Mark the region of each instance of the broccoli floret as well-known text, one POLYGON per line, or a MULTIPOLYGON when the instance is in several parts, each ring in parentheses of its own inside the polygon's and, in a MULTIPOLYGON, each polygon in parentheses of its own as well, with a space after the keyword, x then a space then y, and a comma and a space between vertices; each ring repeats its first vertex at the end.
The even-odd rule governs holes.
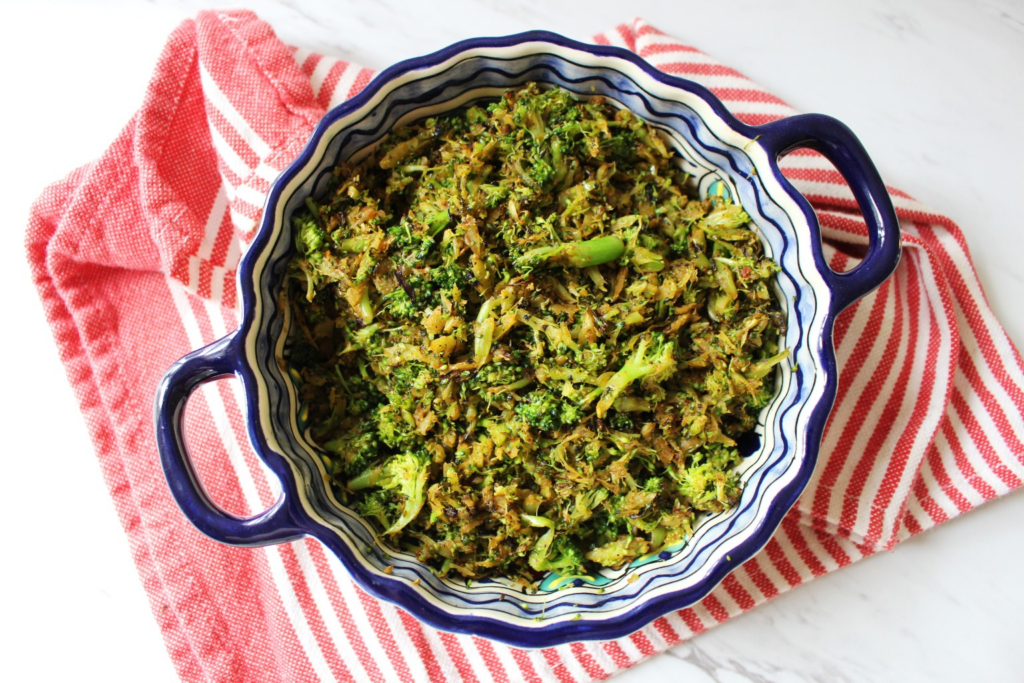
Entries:
POLYGON ((385 534, 394 534, 406 526, 418 515, 424 504, 426 497, 426 484, 429 471, 430 458, 424 453, 405 452, 391 457, 381 466, 369 468, 348 482, 348 490, 355 491, 376 487, 402 496, 401 513, 385 530, 385 534))
POLYGON ((513 385, 523 380, 524 368, 517 364, 499 361, 495 361, 485 365, 475 372, 470 381, 470 387, 477 390, 492 387, 513 385))
POLYGON ((666 342, 662 335, 656 334, 649 337, 641 337, 632 356, 628 358, 621 369, 608 381, 596 406, 597 415, 603 418, 616 399, 632 382, 642 379, 655 382, 664 381, 676 371, 676 363, 674 355, 675 346, 674 342, 666 342))
POLYGON ((428 215, 425 220, 428 230, 428 234, 432 237, 434 237, 447 227, 451 220, 451 216, 447 210, 441 210, 428 215))
POLYGON ((529 560, 532 568, 538 571, 547 571, 556 572, 562 575, 568 575, 581 574, 585 557, 581 551, 565 537, 558 537, 553 541, 546 557, 534 561, 532 554, 529 560))
POLYGON ((295 232, 295 244, 298 251, 308 257, 315 255, 323 248, 326 240, 326 235, 309 209, 295 214, 292 220, 295 232))
POLYGON ((380 344, 381 340, 376 334, 380 329, 380 324, 376 323, 364 326, 357 326, 359 323, 352 323, 346 329, 346 346, 345 351, 350 351, 358 349, 364 350, 369 354, 375 355, 381 352, 380 344))
POLYGON ((528 562, 531 568, 539 572, 556 571, 562 574, 573 574, 580 573, 582 564, 584 559, 582 554, 568 539, 563 536, 556 537, 556 526, 554 521, 544 516, 521 514, 521 519, 527 525, 538 528, 548 529, 536 542, 528 558, 528 562))
POLYGON ((580 421, 583 416, 583 410, 573 403, 563 402, 560 412, 560 420, 563 425, 571 425, 580 421))
POLYGON ((574 506, 566 511, 562 518, 571 525, 575 526, 590 519, 599 509, 600 504, 609 497, 609 490, 599 486, 588 491, 580 491, 575 494, 574 506))
POLYGON ((351 477, 369 467, 379 457, 379 444, 377 436, 371 431, 353 430, 323 444, 324 451, 332 455, 332 475, 347 478, 351 477))
POLYGON ((586 347, 582 347, 576 354, 575 360, 577 364, 593 375, 598 376, 604 372, 611 358, 612 354, 610 350, 603 344, 599 345, 590 345, 586 347))
POLYGON ((408 401, 410 397, 421 396, 435 376, 428 366, 420 362, 412 361, 393 367, 388 377, 389 397, 394 396, 392 403, 402 404, 408 401))
POLYGON ((740 493, 740 485, 738 477, 733 468, 740 463, 740 456, 736 450, 722 447, 714 447, 709 445, 705 450, 694 455, 691 463, 678 479, 677 486, 680 494, 690 500, 693 508, 700 511, 720 512, 732 507, 738 500, 740 493))
POLYGON ((635 134, 632 130, 626 129, 611 137, 601 141, 601 147, 607 151, 611 157, 617 161, 632 161, 636 156, 636 138, 635 134))
POLYGON ((546 161, 541 157, 536 157, 533 161, 532 165, 528 173, 531 178, 542 188, 547 188, 550 182, 554 177, 556 173, 555 169, 546 161))
POLYGON ((529 425, 543 431, 553 431, 565 424, 572 424, 582 418, 582 412, 574 405, 568 403, 561 397, 547 390, 537 390, 527 395, 524 401, 518 404, 515 409, 516 413, 529 425))
POLYGON ((472 284, 477 280, 470 269, 460 267, 456 264, 438 266, 430 270, 430 280, 433 287, 437 289, 448 291, 454 288, 460 288, 468 284, 472 284))
POLYGON ((645 492, 654 493, 660 493, 663 485, 663 478, 655 476, 652 476, 645 481, 643 488, 645 492))
POLYGON ((389 234, 394 237, 390 251, 393 259, 405 265, 414 267, 424 262, 436 241, 429 235, 417 233, 412 228, 408 222, 404 221, 400 224, 388 229, 389 234))
MULTIPOLYGON (((371 412, 384 398, 374 384, 361 374, 355 374, 357 368, 341 369, 336 367, 336 376, 340 376, 344 373, 354 373, 337 382, 345 397, 347 413, 354 416, 363 415, 371 412)), ((365 371, 365 367, 360 369, 365 371)))
POLYGON ((596 546, 608 543, 618 538, 622 533, 628 529, 628 521, 619 516, 615 513, 614 508, 621 505, 622 496, 618 496, 619 500, 611 499, 599 507, 595 507, 594 515, 588 522, 588 529, 592 530, 589 540, 596 546))
POLYGON ((403 288, 396 288, 384 297, 384 306, 386 311, 392 316, 396 318, 407 319, 413 319, 419 316, 420 312, 415 303, 409 296, 403 288))
POLYGON ((737 228, 750 222, 749 216, 740 205, 731 203, 727 201, 715 206, 704 218, 704 226, 706 231, 711 233, 724 230, 737 228))
POLYGON ((610 428, 616 431, 628 432, 632 432, 636 430, 635 423, 629 413, 621 411, 615 411, 612 416, 609 422, 610 428))
POLYGON ((484 184, 479 187, 485 194, 485 204, 486 208, 491 209, 496 207, 507 199, 510 193, 509 187, 498 185, 484 184))
POLYGON ((420 442, 421 438, 415 431, 414 426, 410 420, 406 420, 403 410, 390 405, 381 405, 374 414, 374 420, 377 426, 377 432, 381 441, 389 447, 396 450, 409 450, 417 447, 420 442))
POLYGON ((370 492, 355 505, 355 509, 361 516, 377 520, 385 530, 392 525, 390 520, 395 518, 401 513, 387 490, 378 490, 370 492))

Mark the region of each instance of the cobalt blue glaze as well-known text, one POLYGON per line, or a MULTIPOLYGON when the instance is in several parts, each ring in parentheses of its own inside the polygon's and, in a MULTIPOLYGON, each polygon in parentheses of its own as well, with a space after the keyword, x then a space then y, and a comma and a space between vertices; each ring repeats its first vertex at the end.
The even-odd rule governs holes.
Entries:
POLYGON ((235 545, 263 545, 310 535, 330 548, 362 588, 440 629, 488 637, 522 647, 546 647, 570 641, 616 638, 632 632, 668 612, 692 605, 763 547, 810 479, 826 420, 835 396, 837 375, 831 339, 835 315, 882 282, 894 270, 899 258, 899 229, 886 189, 859 142, 842 123, 820 115, 798 116, 756 128, 737 121, 711 93, 700 85, 659 72, 630 51, 586 44, 545 32, 471 40, 387 68, 355 97, 325 115, 307 146, 271 187, 260 228, 239 268, 242 321, 237 332, 182 359, 167 372, 156 399, 157 442, 170 489, 186 516, 210 538, 235 545), (540 594, 518 593, 497 581, 463 585, 438 579, 413 560, 377 545, 368 525, 336 503, 325 484, 320 462, 297 426, 294 388, 277 363, 286 324, 274 300, 290 250, 288 211, 305 196, 316 191, 324 169, 380 138, 402 115, 412 116, 433 106, 453 108, 461 91, 482 98, 481 87, 510 87, 528 80, 559 84, 583 94, 596 91, 625 103, 689 149, 687 159, 701 174, 702 190, 727 186, 739 194, 783 268, 779 276, 780 299, 789 311, 789 344, 802 369, 780 371, 776 400, 763 412, 764 429, 747 464, 744 492, 737 509, 699 524, 689 545, 608 577, 607 592, 573 579, 566 590, 540 594), (268 510, 246 521, 221 511, 204 493, 182 443, 180 417, 189 395, 199 384, 224 375, 237 375, 246 393, 249 437, 257 453, 282 482, 283 496, 268 510), (850 273, 833 274, 822 257, 818 224, 810 204, 781 176, 776 157, 798 147, 816 148, 831 160, 851 185, 870 226, 869 256, 850 273))
MULTIPOLYGON (((833 163, 850 186, 863 213, 869 229, 869 255, 854 269, 845 273, 834 273, 826 267, 822 271, 830 281, 833 298, 833 312, 837 314, 855 301, 874 289, 893 272, 900 259, 901 249, 899 224, 885 185, 860 142, 846 125, 835 119, 821 114, 806 114, 787 118, 761 126, 758 140, 770 154, 778 158, 797 148, 808 148, 818 151, 833 163)), ((813 220, 813 210, 808 204, 804 209, 813 220)))
POLYGON ((162 464, 173 495, 187 517, 206 535, 223 543, 242 546, 261 546, 293 540, 305 535, 305 531, 292 522, 294 514, 290 508, 293 497, 283 496, 265 512, 248 519, 241 519, 220 510, 204 491, 185 450, 182 432, 183 409, 193 390, 203 383, 222 377, 235 375, 240 361, 234 350, 235 335, 228 336, 185 356, 169 369, 159 385, 156 406, 156 436, 162 464))

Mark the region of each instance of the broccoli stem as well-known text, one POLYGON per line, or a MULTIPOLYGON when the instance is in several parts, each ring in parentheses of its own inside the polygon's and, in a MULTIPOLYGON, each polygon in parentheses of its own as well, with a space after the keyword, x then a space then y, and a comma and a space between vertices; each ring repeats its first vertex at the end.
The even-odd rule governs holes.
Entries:
POLYGON ((320 212, 320 207, 312 197, 308 196, 305 199, 305 204, 316 224, 322 229, 324 228, 324 223, 323 218, 320 212))
POLYGON ((366 489, 376 486, 383 472, 383 466, 377 466, 366 470, 349 481, 347 485, 350 490, 355 491, 366 489))
POLYGON ((649 375, 670 372, 673 366, 672 355, 674 344, 670 342, 666 344, 655 354, 647 355, 648 345, 648 338, 642 338, 639 342, 636 350, 632 357, 628 358, 621 369, 612 376, 604 387, 601 397, 596 406, 596 412, 599 418, 603 418, 623 391, 632 383, 649 375))
POLYGON ((490 298, 481 305, 476 320, 477 325, 474 343, 474 361, 477 366, 481 366, 486 362, 492 346, 495 323, 490 314, 497 302, 497 298, 490 298))
POLYGON ((612 235, 608 235, 580 242, 570 242, 554 246, 540 247, 526 252, 521 260, 530 265, 535 265, 545 261, 575 268, 584 268, 614 261, 620 258, 625 251, 625 245, 621 239, 612 235))
POLYGON ((344 239, 337 243, 339 251, 346 253, 362 253, 366 251, 370 244, 370 239, 366 236, 357 236, 344 239))
POLYGON ((353 492, 376 486, 389 490, 393 490, 405 498, 401 503, 401 515, 385 530, 384 534, 393 534, 405 527, 418 515, 424 504, 427 478, 429 473, 429 462, 425 456, 408 452, 391 457, 384 465, 369 468, 349 481, 348 488, 353 492))
POLYGON ((762 379, 771 371, 774 366, 789 356, 789 350, 785 349, 777 354, 753 364, 750 367, 744 374, 748 379, 762 379))
POLYGON ((537 571, 543 571, 543 567, 555 538, 556 526, 554 521, 546 517, 521 513, 520 517, 524 522, 533 527, 542 528, 547 528, 547 530, 536 543, 528 558, 528 562, 533 569, 537 571))
POLYGON ((372 322, 374 315, 374 310, 372 300, 369 291, 369 286, 364 291, 359 303, 358 309, 360 316, 364 323, 368 325, 372 322))

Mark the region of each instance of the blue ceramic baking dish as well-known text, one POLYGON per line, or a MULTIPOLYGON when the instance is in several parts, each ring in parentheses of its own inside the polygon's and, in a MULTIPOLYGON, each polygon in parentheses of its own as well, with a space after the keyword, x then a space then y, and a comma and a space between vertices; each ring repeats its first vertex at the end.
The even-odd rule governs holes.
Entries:
POLYGON ((857 138, 841 123, 821 115, 798 116, 754 128, 739 121, 703 86, 659 72, 630 51, 580 43, 544 31, 504 37, 468 40, 423 57, 399 63, 378 75, 362 93, 329 112, 316 128, 306 148, 271 186, 260 228, 238 268, 243 322, 234 333, 185 357, 169 369, 160 386, 156 404, 156 427, 161 460, 172 492, 185 515, 205 534, 228 545, 255 546, 313 536, 335 553, 361 587, 440 629, 474 634, 525 647, 545 647, 576 640, 610 639, 635 631, 657 617, 695 603, 765 545, 810 479, 838 380, 831 333, 837 313, 891 275, 901 255, 898 222, 883 183, 857 138), (277 301, 293 246, 291 216, 308 195, 317 195, 336 162, 360 158, 394 126, 458 108, 531 81, 565 88, 584 97, 600 95, 635 112, 662 131, 703 193, 728 194, 741 202, 761 234, 766 251, 781 265, 775 291, 789 321, 783 344, 791 350, 791 359, 777 371, 775 398, 763 412, 742 466, 743 494, 735 509, 701 518, 689 543, 587 581, 549 576, 534 593, 500 580, 467 583, 437 577, 412 557, 377 541, 373 528, 333 498, 319 455, 304 435, 296 389, 283 362, 289 319, 277 301), (237 376, 245 390, 249 437, 256 452, 280 479, 283 492, 275 505, 255 517, 242 520, 219 509, 204 492, 183 443, 181 418, 186 401, 199 384, 226 375, 237 376), (870 227, 870 245, 864 262, 846 274, 831 272, 822 255, 819 226, 811 206, 779 173, 778 157, 799 147, 816 149, 830 159, 850 184, 870 227))

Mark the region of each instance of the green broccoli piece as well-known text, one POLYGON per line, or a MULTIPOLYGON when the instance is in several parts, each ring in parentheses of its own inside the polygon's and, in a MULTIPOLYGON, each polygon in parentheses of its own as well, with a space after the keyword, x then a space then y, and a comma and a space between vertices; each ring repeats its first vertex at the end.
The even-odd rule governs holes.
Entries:
POLYGON ((716 205, 704 218, 704 224, 705 230, 712 233, 720 231, 735 229, 750 222, 749 216, 740 205, 731 203, 727 201, 716 205))
POLYGON ((386 529, 392 525, 390 520, 399 517, 400 510, 388 491, 383 489, 370 492, 355 504, 356 511, 363 517, 375 519, 386 529))
POLYGON ((572 575, 582 573, 582 566, 585 559, 581 551, 565 537, 559 537, 554 540, 546 557, 534 559, 532 552, 528 561, 533 569, 537 571, 549 571, 558 573, 562 575, 572 575))
POLYGON ((451 220, 450 213, 446 210, 442 210, 433 213, 427 216, 425 221, 428 228, 428 234, 432 237, 434 237, 447 227, 451 220))
POLYGON ((629 413, 617 410, 613 413, 609 423, 609 425, 612 430, 624 432, 633 432, 637 429, 635 423, 629 413))
POLYGON ((547 188, 554 177, 556 173, 555 169, 546 161, 541 157, 535 157, 528 173, 531 178, 542 188, 547 188))
POLYGON ((540 389, 530 393, 515 408, 516 413, 529 425, 543 431, 553 431, 566 424, 572 424, 579 421, 582 417, 582 411, 576 406, 567 402, 561 397, 550 391, 540 389))
POLYGON ((575 363, 593 375, 597 376, 603 373, 608 365, 612 355, 612 352, 605 344, 597 345, 592 344, 585 347, 581 346, 580 350, 576 352, 575 363))
POLYGON ((432 236, 415 232, 406 220, 398 225, 388 229, 388 233, 394 237, 389 252, 394 260, 406 266, 415 267, 423 263, 436 243, 432 236))
POLYGON ((348 482, 348 490, 355 491, 377 487, 404 497, 401 507, 401 514, 385 530, 385 534, 394 534, 410 523, 418 515, 426 500, 426 485, 429 472, 430 457, 423 453, 407 452, 390 457, 382 466, 369 468, 348 482))
POLYGON ((430 280, 432 285, 436 288, 442 290, 449 291, 454 288, 463 286, 475 282, 475 277, 471 270, 453 264, 435 267, 430 270, 430 280))
POLYGON ((295 232, 295 241, 296 249, 305 256, 310 257, 318 254, 325 244, 327 236, 310 210, 297 213, 292 220, 295 232))
POLYGON ((485 207, 489 209, 495 208, 500 204, 508 199, 510 192, 508 187, 501 185, 483 184, 479 187, 485 193, 485 207))
POLYGON ((625 244, 620 238, 612 235, 607 235, 580 242, 569 242, 551 246, 539 247, 528 251, 514 259, 514 265, 521 273, 528 273, 538 266, 545 264, 555 264, 575 268, 584 268, 618 260, 625 251, 625 244))
POLYGON ((469 381, 471 388, 478 390, 493 387, 505 387, 517 384, 524 379, 524 368, 518 364, 501 361, 497 361, 486 364, 475 372, 469 381))
POLYGON ((674 355, 675 345, 673 341, 666 342, 661 334, 641 337, 633 354, 607 383, 596 406, 597 416, 603 418, 620 394, 633 382, 641 379, 657 382, 662 381, 673 375, 677 367, 674 355))
POLYGON ((733 469, 741 460, 737 450, 721 447, 714 447, 709 445, 704 452, 697 452, 690 464, 677 480, 677 487, 680 494, 690 500, 692 507, 696 510, 712 512, 720 512, 730 508, 737 502, 741 491, 739 479, 733 469))
POLYGON ((606 567, 617 567, 646 553, 649 548, 649 543, 644 539, 627 535, 622 535, 615 539, 584 554, 586 559, 606 567))
POLYGON ((393 317, 403 319, 413 319, 419 316, 420 312, 415 303, 409 296, 403 288, 397 288, 384 296, 384 309, 393 317))
POLYGON ((556 536, 555 522, 547 517, 537 515, 521 514, 521 518, 528 526, 548 529, 535 544, 528 558, 528 563, 532 569, 539 572, 554 571, 564 575, 579 574, 585 557, 565 536, 556 536))
POLYGON ((391 403, 404 403, 410 396, 422 394, 434 378, 434 374, 426 364, 420 362, 412 361, 393 367, 388 378, 388 383, 391 390, 388 396, 395 396, 391 403))
POLYGON ((332 475, 347 478, 351 477, 369 467, 379 457, 379 442, 376 434, 370 431, 353 430, 323 444, 323 448, 326 452, 335 457, 331 458, 333 468, 332 475))
POLYGON ((622 161, 629 162, 636 158, 636 136, 633 131, 627 129, 607 139, 601 141, 600 145, 602 149, 607 150, 610 156, 617 161, 622 161))
POLYGON ((410 414, 406 420, 405 410, 389 405, 381 405, 374 414, 374 420, 377 426, 377 432, 380 440, 389 447, 396 450, 409 450, 417 447, 422 439, 416 431, 410 414))
POLYGON ((592 530, 590 539, 595 546, 606 544, 616 539, 629 528, 628 520, 618 516, 613 510, 621 502, 610 499, 601 506, 595 506, 594 514, 588 522, 588 529, 592 530))
POLYGON ((652 476, 645 481, 643 488, 645 492, 654 493, 659 493, 662 491, 663 483, 663 477, 652 476))
POLYGON ((560 414, 560 420, 563 425, 569 425, 577 423, 583 418, 583 410, 578 406, 568 402, 563 402, 560 414))

